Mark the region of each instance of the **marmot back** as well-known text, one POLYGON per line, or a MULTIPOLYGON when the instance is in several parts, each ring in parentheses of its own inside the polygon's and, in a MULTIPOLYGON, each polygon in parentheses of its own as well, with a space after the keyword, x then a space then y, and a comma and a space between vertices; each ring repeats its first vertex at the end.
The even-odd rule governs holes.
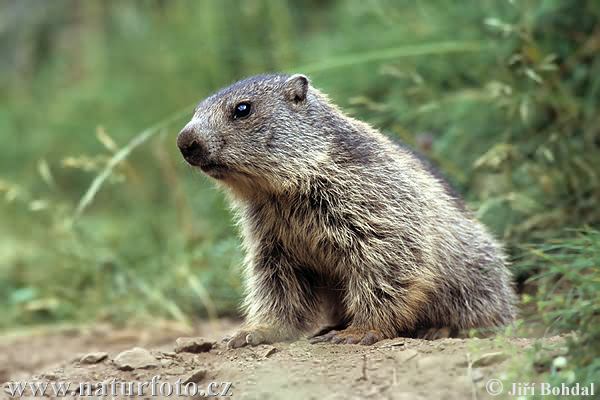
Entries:
POLYGON ((369 344, 381 339, 399 336, 434 336, 440 331, 454 333, 464 329, 503 326, 515 318, 515 298, 502 248, 466 208, 449 186, 412 152, 396 144, 368 125, 345 115, 301 75, 262 75, 243 80, 214 94, 199 104, 192 119, 180 133, 176 141, 185 159, 225 187, 240 222, 245 250, 246 295, 244 305, 246 324, 228 343, 232 347, 293 339, 328 325, 313 341, 369 344))

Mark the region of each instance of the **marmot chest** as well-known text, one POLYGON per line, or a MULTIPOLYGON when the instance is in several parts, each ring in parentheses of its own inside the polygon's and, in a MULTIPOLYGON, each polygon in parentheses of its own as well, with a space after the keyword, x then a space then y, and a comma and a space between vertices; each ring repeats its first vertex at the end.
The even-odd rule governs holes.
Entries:
POLYGON ((285 255, 297 262, 306 266, 321 269, 323 264, 330 265, 337 262, 341 254, 339 241, 342 240, 340 233, 332 225, 332 217, 309 203, 277 203, 273 202, 252 209, 250 213, 250 220, 257 240, 267 242, 278 243, 285 255))

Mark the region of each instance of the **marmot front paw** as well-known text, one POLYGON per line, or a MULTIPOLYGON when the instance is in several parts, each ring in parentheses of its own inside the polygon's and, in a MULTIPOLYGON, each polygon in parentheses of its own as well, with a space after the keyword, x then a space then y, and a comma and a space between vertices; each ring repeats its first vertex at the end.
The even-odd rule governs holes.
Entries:
POLYGON ((227 348, 231 349, 243 347, 248 345, 253 346, 261 344, 266 344, 273 343, 279 335, 271 328, 262 327, 260 328, 255 328, 241 329, 228 339, 227 344, 227 348))

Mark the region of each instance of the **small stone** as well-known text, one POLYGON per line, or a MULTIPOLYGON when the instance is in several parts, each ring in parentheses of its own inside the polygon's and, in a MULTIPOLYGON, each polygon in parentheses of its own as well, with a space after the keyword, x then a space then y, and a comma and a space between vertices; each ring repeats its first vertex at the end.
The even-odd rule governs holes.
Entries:
POLYGON ((389 347, 400 347, 405 345, 405 340, 403 338, 395 340, 390 343, 389 342, 389 347))
POLYGON ((480 381, 485 377, 480 369, 472 369, 471 372, 471 378, 472 382, 476 382, 480 381))
POLYGON ((500 363, 508 359, 508 356, 502 352, 494 352, 492 353, 488 353, 484 354, 474 361, 472 364, 473 367, 483 367, 488 366, 494 364, 500 363))
POLYGON ((142 348, 137 347, 130 350, 126 350, 115 357, 114 362, 118 369, 125 371, 130 371, 135 369, 150 368, 154 368, 158 367, 158 363, 155 357, 147 350, 142 348))
POLYGON ((207 352, 211 350, 215 344, 215 342, 209 341, 203 338, 199 337, 191 338, 193 337, 181 337, 176 339, 176 343, 175 352, 178 353, 185 352, 192 353, 196 353, 207 352))
POLYGON ((205 369, 200 369, 195 371, 184 380, 183 384, 186 384, 191 382, 196 383, 198 383, 206 376, 207 372, 205 369))
POLYGON ((263 358, 267 358, 276 353, 279 350, 275 347, 271 346, 266 349, 266 350, 262 355, 263 358))
POLYGON ((47 372, 42 374, 41 373, 41 378, 48 380, 53 380, 57 379, 57 375, 55 373, 51 372, 47 372))
POLYGON ((554 358, 552 365, 556 368, 559 369, 565 368, 567 365, 567 360, 565 357, 561 356, 554 358))
POLYGON ((169 367, 172 363, 173 365, 173 360, 167 359, 161 359, 160 362, 161 367, 169 367))
POLYGON ((81 357, 79 361, 83 364, 94 364, 99 362, 102 361, 108 357, 108 353, 104 352, 93 352, 85 355, 81 357))
POLYGON ((178 355, 174 352, 166 351, 161 351, 162 355, 166 357, 174 358, 178 355))

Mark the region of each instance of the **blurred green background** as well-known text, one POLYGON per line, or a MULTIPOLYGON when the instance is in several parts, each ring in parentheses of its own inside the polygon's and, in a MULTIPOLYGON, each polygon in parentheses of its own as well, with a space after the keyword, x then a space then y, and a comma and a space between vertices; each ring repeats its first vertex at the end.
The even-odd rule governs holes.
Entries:
MULTIPOLYGON (((600 206, 600 2, 593 0, 394 1, 390 0, 266 1, 145 1, 0 1, 0 309, 0 330, 41 323, 109 321, 114 323, 161 318, 188 321, 207 316, 236 315, 241 286, 239 241, 223 196, 209 181, 185 166, 175 146, 176 134, 190 116, 194 104, 213 91, 248 75, 272 71, 303 72, 348 112, 401 139, 430 157, 465 197, 481 219, 506 243, 522 302, 522 326, 540 324, 548 331, 576 331, 574 349, 598 343, 600 335, 600 206), (99 185, 81 202, 95 178, 99 185), (106 181, 97 180, 106 167, 106 181)), ((597 374, 600 368, 595 352, 581 352, 578 356, 578 373, 597 374)))

